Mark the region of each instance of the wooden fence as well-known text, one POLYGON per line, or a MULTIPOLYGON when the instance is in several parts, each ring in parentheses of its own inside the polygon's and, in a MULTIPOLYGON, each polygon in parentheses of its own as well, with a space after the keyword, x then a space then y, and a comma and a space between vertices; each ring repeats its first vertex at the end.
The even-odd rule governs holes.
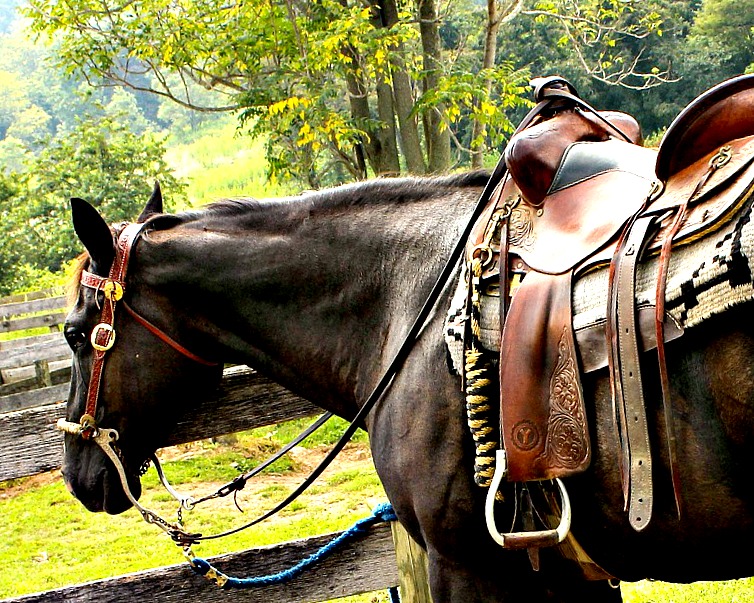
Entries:
POLYGON ((70 376, 70 351, 64 339, 61 328, 65 318, 66 301, 59 291, 48 290, 0 299, 0 333, 7 334, 29 331, 43 333, 0 341, 0 413, 37 406, 53 399, 60 399, 66 389, 70 376))
MULTIPOLYGON (((394 523, 373 525, 366 537, 347 544, 314 568, 289 582, 228 593, 196 575, 184 564, 4 600, 4 603, 79 601, 99 602, 148 599, 153 603, 171 603, 193 598, 209 603, 231 599, 238 602, 293 603, 316 602, 389 588, 401 584, 402 600, 407 603, 429 601, 424 577, 416 587, 414 571, 424 572, 424 562, 414 543, 406 542, 406 534, 394 523)), ((65 358, 59 359, 62 332, 56 332, 28 337, 23 344, 2 343, 0 350, 0 372, 5 382, 0 387, 23 382, 24 386, 9 387, 0 394, 0 481, 28 476, 60 467, 62 459, 62 435, 54 427, 56 420, 63 416, 70 372, 70 351, 65 350, 65 358), (35 368, 41 360, 48 370, 35 368)), ((247 367, 226 368, 216 398, 179 416, 176 428, 165 438, 164 447, 264 426, 316 414, 320 411, 307 401, 296 396, 247 367)), ((332 534, 215 557, 209 561, 229 575, 251 576, 275 573, 292 566, 331 539, 332 534)), ((48 295, 37 299, 12 300, 0 299, 0 314, 3 332, 41 326, 57 329, 63 320, 62 299, 48 295)))

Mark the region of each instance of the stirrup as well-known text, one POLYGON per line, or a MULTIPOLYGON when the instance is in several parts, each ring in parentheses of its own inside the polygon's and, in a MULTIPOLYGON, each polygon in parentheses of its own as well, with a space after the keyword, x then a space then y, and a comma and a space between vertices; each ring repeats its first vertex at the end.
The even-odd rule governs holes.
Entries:
POLYGON ((501 482, 507 471, 507 462, 505 450, 496 450, 496 466, 494 475, 486 497, 485 514, 487 528, 494 541, 504 548, 511 549, 532 548, 539 548, 557 545, 565 539, 570 529, 571 521, 571 509, 570 500, 565 487, 561 479, 555 478, 562 500, 560 522, 557 528, 546 530, 527 532, 516 532, 502 533, 498 531, 495 521, 494 514, 496 495, 501 482))

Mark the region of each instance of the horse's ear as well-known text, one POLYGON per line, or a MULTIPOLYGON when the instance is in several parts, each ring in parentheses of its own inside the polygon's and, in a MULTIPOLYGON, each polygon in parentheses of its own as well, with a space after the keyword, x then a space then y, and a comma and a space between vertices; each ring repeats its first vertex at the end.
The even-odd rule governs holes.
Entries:
POLYGON ((79 198, 70 199, 74 230, 88 252, 93 264, 92 269, 101 273, 108 271, 113 261, 115 254, 113 236, 109 226, 94 207, 84 200, 79 198))
POLYGON ((163 201, 160 186, 158 181, 155 181, 154 187, 151 195, 145 207, 137 220, 138 223, 144 223, 151 215, 163 213, 163 201))

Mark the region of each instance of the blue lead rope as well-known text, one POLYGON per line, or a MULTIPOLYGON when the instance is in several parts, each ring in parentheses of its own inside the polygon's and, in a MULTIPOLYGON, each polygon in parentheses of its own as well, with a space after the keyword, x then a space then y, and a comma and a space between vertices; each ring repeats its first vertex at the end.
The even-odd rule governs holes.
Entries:
MULTIPOLYGON (((375 508, 370 516, 357 521, 353 526, 336 537, 317 551, 290 568, 274 574, 247 578, 238 578, 225 575, 218 571, 205 559, 195 557, 190 560, 192 569, 198 574, 202 575, 215 582, 222 588, 249 588, 258 586, 278 584, 291 580, 310 567, 326 558, 340 546, 346 542, 364 534, 369 527, 377 523, 393 521, 398 520, 390 503, 382 503, 375 508)), ((390 589, 390 603, 399 603, 397 587, 390 589)))

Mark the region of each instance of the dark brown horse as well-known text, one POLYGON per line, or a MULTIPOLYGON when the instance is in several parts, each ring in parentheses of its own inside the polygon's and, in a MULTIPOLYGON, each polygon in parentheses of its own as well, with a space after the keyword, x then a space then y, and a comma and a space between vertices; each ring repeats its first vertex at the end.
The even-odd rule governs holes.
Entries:
MULTIPOLYGON (((103 368, 95 419, 98 427, 116 429, 131 490, 139 495, 139 469, 169 431, 176 409, 213 388, 220 378, 220 366, 205 366, 158 338, 133 316, 141 315, 192 353, 206 360, 249 364, 294 392, 347 419, 353 417, 401 345, 486 182, 488 174, 472 173, 444 178, 378 180, 284 199, 221 202, 203 210, 165 216, 157 191, 141 216, 146 223, 131 252, 124 300, 134 313, 117 306, 116 337, 103 368)), ((619 455, 611 435, 612 415, 607 371, 592 374, 583 381, 594 453, 588 471, 566 480, 573 507, 572 533, 595 562, 619 580, 654 578, 666 581, 719 580, 754 575, 754 560, 735 545, 754 537, 754 495, 748 470, 754 445, 754 329, 749 302, 691 329, 667 347, 682 490, 683 515, 678 519, 663 446, 654 356, 644 363, 656 481, 653 521, 643 532, 631 528, 623 508, 619 455)), ((428 551, 432 593, 436 603, 527 601, 620 601, 620 592, 605 581, 588 582, 554 549, 541 550, 541 571, 534 572, 525 552, 503 550, 491 541, 484 524, 485 491, 473 483, 474 445, 466 424, 464 401, 458 377, 450 374, 442 330, 453 287, 450 282, 404 366, 366 421, 376 469, 401 522, 428 551)), ((120 513, 131 506, 111 463, 91 439, 67 435, 63 474, 70 491, 90 510, 120 513)), ((99 286, 82 286, 64 330, 75 356, 67 419, 77 423, 85 409, 94 352, 89 338, 108 301, 99 286)), ((93 208, 81 200, 72 201, 74 226, 88 253, 93 282, 107 275, 114 258, 113 232, 93 208)))

